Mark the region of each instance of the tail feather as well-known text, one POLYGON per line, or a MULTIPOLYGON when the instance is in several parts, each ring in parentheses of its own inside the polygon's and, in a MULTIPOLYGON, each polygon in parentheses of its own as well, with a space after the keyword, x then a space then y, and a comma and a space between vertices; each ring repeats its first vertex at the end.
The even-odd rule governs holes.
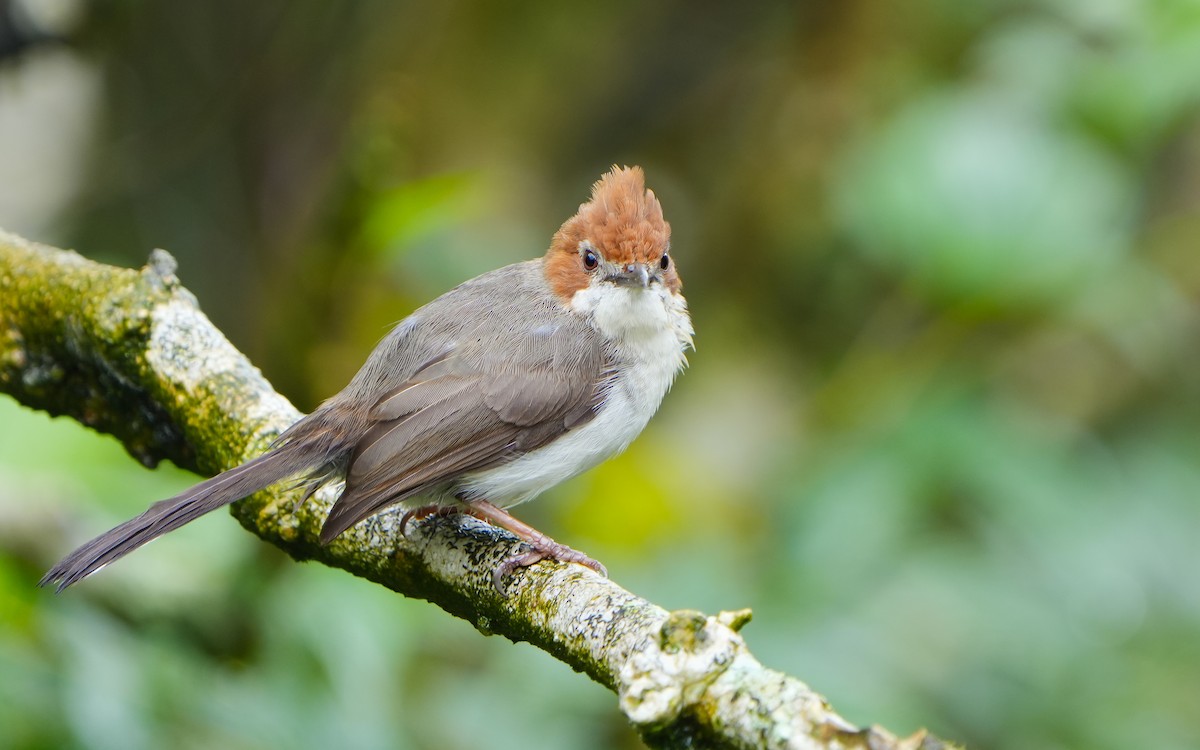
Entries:
POLYGON ((297 474, 325 463, 327 454, 304 441, 283 444, 263 455, 207 480, 174 497, 154 503, 145 512, 86 543, 65 557, 45 574, 38 585, 57 584, 57 592, 62 590, 156 538, 214 510, 297 474))

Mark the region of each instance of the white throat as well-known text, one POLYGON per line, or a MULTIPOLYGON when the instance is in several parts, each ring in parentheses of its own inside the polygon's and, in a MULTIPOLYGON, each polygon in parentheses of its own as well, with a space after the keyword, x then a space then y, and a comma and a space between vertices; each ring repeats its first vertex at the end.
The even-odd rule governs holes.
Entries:
POLYGON ((645 289, 619 286, 596 279, 587 287, 576 292, 570 303, 572 311, 589 317, 594 326, 614 349, 619 361, 624 360, 630 363, 647 360, 657 363, 666 374, 663 394, 679 370, 686 364, 685 350, 691 346, 693 332, 684 297, 672 293, 662 284, 656 283, 645 289))

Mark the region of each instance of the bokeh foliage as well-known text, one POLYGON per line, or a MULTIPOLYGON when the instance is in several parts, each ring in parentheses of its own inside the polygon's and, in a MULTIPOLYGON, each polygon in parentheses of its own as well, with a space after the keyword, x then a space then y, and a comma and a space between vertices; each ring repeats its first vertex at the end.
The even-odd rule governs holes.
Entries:
MULTIPOLYGON (((1200 240, 1200 6, 1191 0, 673 3, 180 3, 113 0, 84 3, 57 43, 33 44, 0 62, 0 128, 0 193, 45 195, 40 221, 0 194, 0 225, 113 262, 140 264, 153 246, 170 249, 207 312, 302 409, 339 389, 390 323, 465 277, 538 253, 609 163, 642 163, 674 226, 673 245, 696 321, 698 351, 659 416, 629 452, 520 510, 522 517, 605 561, 618 582, 668 607, 755 609, 748 642, 764 661, 809 681, 849 718, 908 732, 921 725, 977 748, 1194 748, 1200 740, 1200 240), (60 89, 70 124, 28 103, 60 89)), ((203 520, 57 599, 31 586, 57 554, 191 481, 179 471, 144 472, 108 440, 0 401, 0 739, 2 747, 638 747, 609 694, 532 649, 482 637, 466 624, 334 571, 289 563, 221 515, 203 520)))

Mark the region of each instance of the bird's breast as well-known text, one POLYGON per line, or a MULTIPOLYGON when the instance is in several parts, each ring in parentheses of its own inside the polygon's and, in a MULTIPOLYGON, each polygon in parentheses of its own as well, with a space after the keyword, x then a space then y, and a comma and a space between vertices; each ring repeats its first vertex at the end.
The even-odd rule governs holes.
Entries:
MULTIPOLYGON (((467 496, 483 497, 504 508, 525 501, 621 452, 642 430, 656 411, 675 377, 686 363, 683 349, 690 344, 692 329, 681 296, 675 310, 668 309, 660 299, 647 300, 643 318, 619 313, 595 324, 609 347, 614 367, 610 381, 594 417, 544 446, 502 465, 465 476, 458 484, 467 496)), ((602 315, 610 312, 601 305, 602 315)))

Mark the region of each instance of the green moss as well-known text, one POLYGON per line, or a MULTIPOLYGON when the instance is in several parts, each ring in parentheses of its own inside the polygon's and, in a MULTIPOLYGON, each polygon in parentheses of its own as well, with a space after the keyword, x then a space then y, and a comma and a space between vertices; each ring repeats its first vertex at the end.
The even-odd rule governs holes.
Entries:
POLYGON ((192 453, 177 424, 146 387, 144 354, 149 332, 149 310, 169 297, 170 291, 163 285, 146 284, 144 275, 136 271, 109 267, 87 261, 75 254, 0 236, 0 318, 6 331, 0 344, 0 386, 23 404, 57 415, 69 416, 94 429, 115 435, 135 459, 150 467, 167 457, 184 466, 192 465, 192 453))

